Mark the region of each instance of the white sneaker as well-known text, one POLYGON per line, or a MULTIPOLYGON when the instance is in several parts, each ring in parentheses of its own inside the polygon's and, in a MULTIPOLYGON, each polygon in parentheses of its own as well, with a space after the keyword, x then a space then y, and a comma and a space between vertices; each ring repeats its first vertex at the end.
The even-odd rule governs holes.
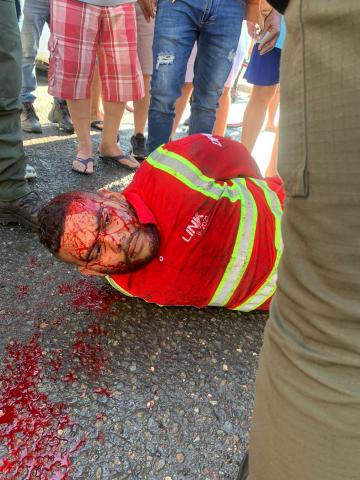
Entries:
POLYGON ((37 174, 35 168, 30 165, 31 164, 26 164, 25 170, 25 174, 24 178, 27 180, 37 177, 37 174))

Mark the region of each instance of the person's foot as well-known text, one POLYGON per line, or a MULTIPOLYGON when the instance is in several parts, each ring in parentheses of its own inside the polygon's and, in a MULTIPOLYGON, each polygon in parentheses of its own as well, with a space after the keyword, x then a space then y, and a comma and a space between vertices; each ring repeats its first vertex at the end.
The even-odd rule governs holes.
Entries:
POLYGON ((137 133, 137 134, 131 137, 130 141, 132 149, 131 154, 139 161, 143 161, 146 156, 146 150, 145 143, 146 145, 146 140, 143 134, 141 133, 137 133))
POLYGON ((61 103, 55 100, 54 101, 52 107, 48 115, 48 119, 50 122, 58 124, 58 128, 70 134, 74 133, 74 128, 71 119, 69 111, 66 103, 61 103))
POLYGON ((26 164, 25 169, 25 174, 24 176, 25 180, 29 180, 34 178, 38 176, 37 175, 35 168, 29 164, 26 164))
POLYGON ((77 156, 73 162, 72 164, 72 168, 75 172, 87 175, 91 175, 93 173, 94 169, 94 159, 91 157, 85 159, 78 156, 77 156))
POLYGON ((38 117, 35 110, 33 103, 29 102, 22 103, 21 122, 21 126, 23 131, 30 133, 42 133, 42 128, 38 117))
POLYGON ((14 223, 17 223, 27 227, 34 231, 38 230, 38 214, 41 207, 41 203, 40 198, 37 193, 31 192, 26 195, 18 199, 11 201, 0 201, 0 224, 6 225, 14 223))
POLYGON ((98 149, 99 159, 106 161, 111 161, 115 162, 124 167, 130 170, 136 170, 140 165, 138 161, 134 157, 131 153, 126 155, 122 150, 118 143, 113 146, 107 146, 100 144, 98 149))

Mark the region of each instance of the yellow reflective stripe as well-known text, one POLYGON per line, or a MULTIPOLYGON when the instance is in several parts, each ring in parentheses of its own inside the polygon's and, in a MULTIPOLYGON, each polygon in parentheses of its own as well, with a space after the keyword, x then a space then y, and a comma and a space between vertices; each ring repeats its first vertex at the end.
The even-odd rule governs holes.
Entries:
POLYGON ((207 176, 187 159, 178 154, 160 147, 148 157, 147 161, 156 168, 165 171, 186 185, 190 188, 216 200, 220 198, 227 198, 232 202, 241 201, 241 215, 237 234, 231 258, 222 278, 209 305, 226 305, 240 282, 251 258, 256 228, 257 218, 258 217, 256 203, 251 193, 247 187, 245 179, 232 179, 231 186, 226 183, 222 185, 218 183, 212 178, 207 176))
POLYGON ((216 182, 216 180, 205 175, 187 159, 173 152, 167 150, 162 147, 160 147, 147 157, 146 161, 156 168, 168 173, 186 185, 190 188, 216 200, 220 198, 228 198, 231 202, 235 202, 239 200, 239 194, 237 186, 234 183, 230 185, 225 183, 222 185, 216 182))
POLYGON ((267 184, 266 182, 253 179, 251 181, 261 188, 264 193, 265 198, 270 209, 274 216, 275 222, 275 236, 274 241, 276 252, 276 258, 272 269, 267 278, 254 295, 249 298, 240 305, 234 308, 234 310, 239 310, 248 312, 254 310, 263 304, 266 300, 272 296, 276 289, 277 275, 277 270, 283 248, 283 244, 281 234, 281 225, 282 209, 281 204, 277 195, 267 184))
POLYGON ((105 279, 109 282, 111 286, 125 295, 130 297, 134 297, 134 296, 118 285, 110 276, 106 276, 105 279))
POLYGON ((258 214, 256 203, 251 193, 247 188, 245 179, 233 179, 239 191, 239 199, 241 203, 241 215, 239 223, 238 231, 235 243, 231 257, 221 281, 218 286, 216 291, 209 304, 213 306, 222 306, 226 305, 240 283, 251 257, 255 234, 258 214))

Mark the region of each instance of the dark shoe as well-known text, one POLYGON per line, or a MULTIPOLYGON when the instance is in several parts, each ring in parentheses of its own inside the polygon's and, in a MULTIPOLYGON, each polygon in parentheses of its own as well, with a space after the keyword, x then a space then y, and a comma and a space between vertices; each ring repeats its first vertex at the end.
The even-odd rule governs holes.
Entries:
POLYGON ((71 119, 69 111, 66 103, 61 103, 55 100, 54 101, 51 110, 48 115, 48 119, 50 122, 58 124, 58 128, 70 134, 74 133, 74 128, 71 119))
POLYGON ((130 141, 132 149, 132 154, 138 161, 142 161, 143 159, 147 157, 145 144, 146 142, 144 135, 140 133, 135 134, 137 135, 132 136, 130 141))
POLYGON ((104 124, 103 120, 95 120, 90 123, 91 128, 92 128, 96 130, 101 131, 103 130, 103 124, 104 124))
POLYGON ((241 463, 239 473, 237 479, 238 480, 247 480, 249 475, 249 455, 247 451, 241 463))
POLYGON ((42 128, 38 117, 36 113, 32 102, 27 102, 22 104, 21 121, 21 126, 23 131, 31 133, 42 133, 42 128))
POLYGON ((38 194, 34 192, 30 192, 30 193, 18 199, 11 201, 0 201, 0 224, 7 225, 7 224, 16 223, 29 227, 34 231, 38 230, 38 213, 41 207, 41 203, 38 194))

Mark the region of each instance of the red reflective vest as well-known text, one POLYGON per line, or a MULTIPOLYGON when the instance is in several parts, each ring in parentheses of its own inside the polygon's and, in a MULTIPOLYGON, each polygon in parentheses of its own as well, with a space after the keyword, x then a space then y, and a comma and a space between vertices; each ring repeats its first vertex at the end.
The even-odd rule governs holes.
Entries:
POLYGON ((284 192, 280 178, 263 179, 253 159, 241 144, 226 138, 209 135, 198 134, 161 146, 142 163, 131 184, 123 192, 128 201, 135 209, 142 223, 156 223, 160 236, 160 254, 145 267, 133 273, 113 275, 107 278, 112 285, 123 293, 162 305, 223 306, 227 308, 248 311, 255 309, 266 309, 275 290, 276 272, 282 249, 280 225, 284 192))

